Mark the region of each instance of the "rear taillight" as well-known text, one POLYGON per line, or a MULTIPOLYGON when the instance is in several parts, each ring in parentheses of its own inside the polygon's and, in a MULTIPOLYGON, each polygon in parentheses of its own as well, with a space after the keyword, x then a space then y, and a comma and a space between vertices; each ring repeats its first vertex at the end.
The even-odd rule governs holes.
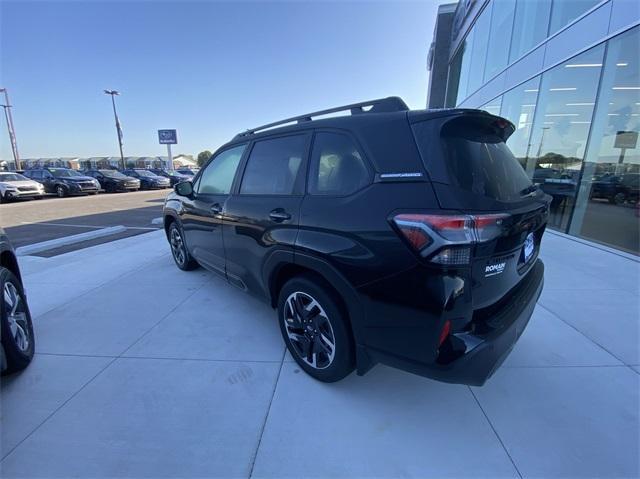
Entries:
POLYGON ((399 214, 393 218, 393 222, 402 235, 412 247, 424 257, 432 256, 429 261, 445 265, 461 265, 470 264, 471 246, 475 243, 487 241, 497 238, 502 232, 503 221, 510 215, 504 214, 466 215, 399 214))

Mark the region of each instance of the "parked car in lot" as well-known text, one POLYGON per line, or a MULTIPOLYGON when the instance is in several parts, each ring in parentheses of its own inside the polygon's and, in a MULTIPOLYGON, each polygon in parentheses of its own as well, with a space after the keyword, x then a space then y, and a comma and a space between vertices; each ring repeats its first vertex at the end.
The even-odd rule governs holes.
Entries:
POLYGON ((505 143, 516 127, 509 121, 482 111, 465 109, 409 111, 401 99, 393 97, 303 115, 242 132, 219 149, 192 182, 179 183, 164 203, 164 226, 176 265, 185 271, 201 265, 276 307, 283 340, 299 366, 316 379, 329 382, 339 380, 355 369, 362 375, 378 362, 447 382, 482 385, 500 365, 526 327, 542 289, 544 267, 537 254, 547 222, 550 198, 532 183, 505 143), (342 111, 352 115, 320 119, 313 117, 342 111))
POLYGON ((122 171, 124 175, 138 179, 140 182, 140 187, 143 189, 161 189, 170 187, 170 179, 157 175, 146 169, 127 169, 122 171))
POLYGON ((175 171, 179 173, 184 175, 193 177, 194 176, 198 173, 199 169, 200 168, 198 168, 179 167, 181 168, 176 169, 175 171))
POLYGON ((624 203, 629 195, 629 189, 627 185, 622 182, 622 177, 617 175, 602 175, 604 176, 593 178, 590 195, 591 198, 602 198, 607 199, 610 203, 620 205, 624 203))
POLYGON ((31 316, 23 286, 20 271, 15 253, 4 231, 0 227, 0 289, 1 293, 0 300, 0 370, 4 374, 15 372, 23 369, 29 364, 33 357, 35 349, 35 340, 31 316))
POLYGON ((42 198, 45 194, 43 185, 15 172, 0 172, 0 203, 17 199, 23 199, 42 198))
POLYGON ((178 183, 184 181, 188 181, 194 176, 181 173, 175 170, 169 170, 157 168, 153 168, 148 171, 150 171, 155 174, 169 179, 170 181, 170 186, 173 186, 178 183))
POLYGON ((118 192, 137 191, 140 187, 140 181, 136 178, 127 176, 117 170, 107 169, 84 170, 84 174, 98 180, 102 189, 109 193, 118 192))
POLYGON ((55 193, 59 197, 65 197, 70 195, 97 194, 100 188, 99 182, 95 179, 89 176, 84 175, 75 170, 67 168, 48 167, 28 170, 23 173, 29 178, 43 184, 47 193, 55 193))

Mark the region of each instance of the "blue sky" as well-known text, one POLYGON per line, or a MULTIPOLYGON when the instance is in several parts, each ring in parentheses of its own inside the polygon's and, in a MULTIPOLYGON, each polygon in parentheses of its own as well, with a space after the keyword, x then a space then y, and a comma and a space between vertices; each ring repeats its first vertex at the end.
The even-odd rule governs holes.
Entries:
MULTIPOLYGON (((0 85, 7 87, 11 97, 18 143, 21 157, 117 155, 117 144, 110 102, 102 89, 111 88, 122 91, 117 104, 123 128, 125 155, 166 155, 166 147, 157 144, 157 128, 177 128, 179 143, 172 152, 194 154, 204 149, 215 149, 241 130, 282 118, 332 106, 390 95, 401 95, 411 108, 425 108, 427 85, 426 59, 438 2, 317 2, 244 2, 122 1, 100 2, 95 1, 37 2, 0 0, 0 85)), ((12 157, 3 117, 0 130, 0 153, 2 160, 12 157)))

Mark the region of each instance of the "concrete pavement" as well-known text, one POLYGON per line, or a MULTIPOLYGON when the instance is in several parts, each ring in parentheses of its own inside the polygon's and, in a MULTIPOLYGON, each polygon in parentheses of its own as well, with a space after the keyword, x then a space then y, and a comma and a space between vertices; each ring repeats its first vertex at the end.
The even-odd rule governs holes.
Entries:
POLYGON ((1 477, 513 477, 638 477, 640 361, 638 350, 638 290, 640 266, 635 260, 549 233, 545 238, 542 252, 547 268, 545 289, 530 324, 503 367, 481 388, 442 384, 378 365, 364 377, 353 375, 336 384, 318 383, 304 374, 285 351, 273 310, 203 270, 186 273, 174 267, 163 232, 159 231, 49 258, 25 257, 21 259, 35 324, 38 354, 25 372, 2 381, 1 477))

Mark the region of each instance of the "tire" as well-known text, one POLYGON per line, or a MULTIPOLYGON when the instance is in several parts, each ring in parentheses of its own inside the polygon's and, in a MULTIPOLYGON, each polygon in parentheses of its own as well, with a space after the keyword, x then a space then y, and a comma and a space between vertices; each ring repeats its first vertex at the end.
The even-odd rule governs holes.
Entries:
POLYGON ((611 202, 617 205, 621 205, 625 202, 626 198, 626 196, 624 193, 620 192, 619 192, 612 198, 611 202))
POLYGON ((187 271, 193 270, 199 267, 197 260, 193 259, 186 246, 182 229, 176 221, 174 221, 170 224, 168 237, 173 259, 180 270, 187 271))
POLYGON ((1 204, 7 201, 4 197, 4 196, 1 191, 0 194, 0 204, 1 204))
POLYGON ((61 185, 57 185, 59 186, 56 186, 56 193, 59 198, 63 198, 67 196, 68 194, 68 193, 65 187, 61 185))
POLYGON ((354 344, 348 319, 333 291, 323 280, 312 275, 304 275, 291 278, 281 289, 278 299, 278 320, 283 338, 288 349, 300 367, 313 378, 323 382, 335 382, 344 378, 354 370, 355 364, 354 344), (294 307, 303 313, 299 316, 293 311, 294 307), (301 338, 300 342, 293 338, 301 338))
POLYGON ((2 374, 7 374, 25 369, 32 359, 35 349, 35 342, 32 321, 25 295, 21 283, 12 272, 0 266, 0 324, 1 340, 8 366, 2 374), (15 303, 18 298, 17 306, 14 310, 17 314, 11 315, 12 306, 6 298, 10 298, 15 303))

